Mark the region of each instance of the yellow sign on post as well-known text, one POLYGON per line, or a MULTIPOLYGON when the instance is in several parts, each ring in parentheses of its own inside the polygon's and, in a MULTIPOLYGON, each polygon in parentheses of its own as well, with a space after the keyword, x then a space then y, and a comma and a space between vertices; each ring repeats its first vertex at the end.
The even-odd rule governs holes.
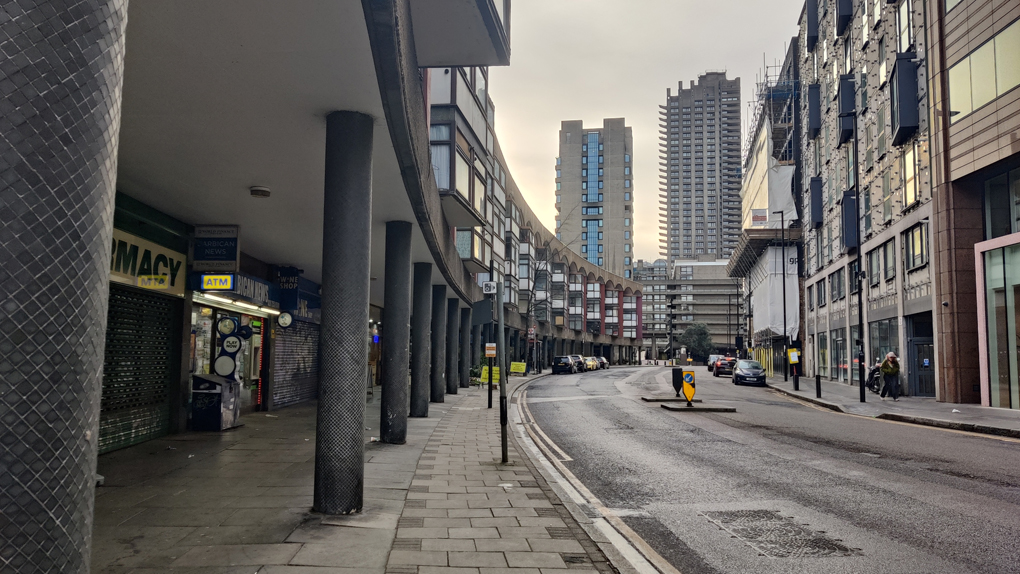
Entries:
POLYGON ((692 406, 692 402, 696 391, 695 384, 695 371, 685 369, 683 372, 683 380, 682 391, 684 396, 687 400, 688 406, 692 406))
POLYGON ((799 349, 793 348, 788 349, 789 362, 791 364, 798 364, 799 362, 800 353, 799 349))
MULTIPOLYGON (((500 379, 500 367, 493 367, 492 370, 493 375, 491 381, 494 383, 498 383, 500 379)), ((488 382, 489 380, 489 367, 485 366, 482 367, 481 378, 482 380, 488 382)))
POLYGON ((524 375, 526 368, 525 362, 511 362, 510 367, 510 371, 511 375, 515 374, 519 374, 524 375))

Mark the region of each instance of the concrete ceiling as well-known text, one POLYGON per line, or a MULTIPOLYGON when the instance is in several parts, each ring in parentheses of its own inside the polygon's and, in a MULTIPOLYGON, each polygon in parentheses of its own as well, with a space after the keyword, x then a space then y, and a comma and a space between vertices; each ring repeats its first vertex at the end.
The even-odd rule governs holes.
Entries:
MULTIPOLYGON (((296 265, 310 279, 320 282, 326 114, 336 110, 356 110, 376 118, 373 182, 372 304, 382 305, 385 221, 402 219, 414 223, 413 261, 433 261, 414 216, 403 184, 384 117, 362 6, 360 0, 132 0, 129 11, 117 189, 189 224, 240 224, 242 250, 268 263, 296 265), (270 187, 272 193, 269 199, 252 199, 247 188, 254 185, 270 187)), ((443 283, 441 275, 434 273, 434 282, 443 283)))

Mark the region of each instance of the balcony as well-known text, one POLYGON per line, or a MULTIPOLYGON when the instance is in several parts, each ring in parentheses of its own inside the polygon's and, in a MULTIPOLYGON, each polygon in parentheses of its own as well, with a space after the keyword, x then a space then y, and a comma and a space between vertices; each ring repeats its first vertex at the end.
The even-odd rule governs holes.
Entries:
POLYGON ((510 11, 510 0, 433 0, 410 2, 415 48, 419 67, 478 66, 505 66, 510 64, 510 24, 508 18, 510 11))
POLYGON ((568 310, 568 314, 574 316, 580 316, 584 314, 584 308, 579 306, 571 306, 568 310))
POLYGON ((483 242, 481 237, 475 230, 470 229, 457 229, 456 234, 456 244, 457 250, 467 270, 472 273, 480 273, 488 271, 488 263, 483 261, 483 242))
POLYGON ((564 309, 566 306, 565 300, 561 299, 553 299, 552 302, 552 308, 557 309, 564 309))
POLYGON ((565 282, 565 274, 561 273, 553 273, 551 276, 553 282, 556 283, 561 283, 565 282))

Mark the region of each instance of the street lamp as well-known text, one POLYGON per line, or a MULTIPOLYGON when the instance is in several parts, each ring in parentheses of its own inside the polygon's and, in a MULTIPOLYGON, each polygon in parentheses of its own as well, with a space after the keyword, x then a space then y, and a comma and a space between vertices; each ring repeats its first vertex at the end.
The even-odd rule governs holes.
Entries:
POLYGON ((788 346, 787 305, 786 283, 787 281, 786 273, 787 265, 785 247, 786 247, 785 226, 785 212, 781 210, 772 212, 774 214, 779 214, 781 219, 782 243, 782 262, 783 282, 782 286, 783 306, 783 351, 784 381, 789 381, 788 346))
MULTIPOLYGON (((853 110, 838 114, 839 117, 851 117, 853 125, 853 165, 855 204, 855 208, 858 212, 855 220, 857 243, 856 271, 857 293, 858 339, 858 359, 859 399, 861 403, 866 402, 865 375, 864 331, 863 308, 863 271, 861 225, 861 219, 859 215, 859 210, 861 203, 861 190, 858 161, 858 118, 855 105, 853 110)), ((848 80, 854 85, 855 91, 858 83, 855 75, 848 80)))

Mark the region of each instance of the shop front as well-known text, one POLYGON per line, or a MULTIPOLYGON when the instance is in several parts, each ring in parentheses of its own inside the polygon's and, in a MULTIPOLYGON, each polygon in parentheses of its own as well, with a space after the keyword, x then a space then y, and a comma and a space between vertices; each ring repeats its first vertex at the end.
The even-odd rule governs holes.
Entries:
POLYGON ((1020 298, 1020 168, 986 178, 984 182, 985 216, 985 241, 974 245, 977 282, 977 292, 981 403, 986 406, 1015 409, 1020 409, 1020 334, 1020 307, 1017 303, 1020 298))
POLYGON ((271 337, 267 336, 281 313, 278 291, 275 285, 265 280, 240 273, 228 274, 195 274, 190 277, 194 291, 191 315, 190 371, 192 375, 217 375, 240 382, 240 411, 247 412, 266 409, 270 366, 268 356, 271 337), (240 347, 233 356, 233 363, 216 363, 224 349, 223 341, 233 333, 233 324, 241 329, 240 347))
MULTIPOLYGON (((165 233, 162 242, 173 244, 174 249, 115 227, 111 249, 110 287, 100 413, 99 452, 104 453, 150 440, 175 431, 175 413, 181 408, 181 355, 186 287, 186 254, 176 249, 187 246, 187 240, 165 233)), ((134 229, 131 218, 123 216, 119 204, 116 221, 134 229)))

